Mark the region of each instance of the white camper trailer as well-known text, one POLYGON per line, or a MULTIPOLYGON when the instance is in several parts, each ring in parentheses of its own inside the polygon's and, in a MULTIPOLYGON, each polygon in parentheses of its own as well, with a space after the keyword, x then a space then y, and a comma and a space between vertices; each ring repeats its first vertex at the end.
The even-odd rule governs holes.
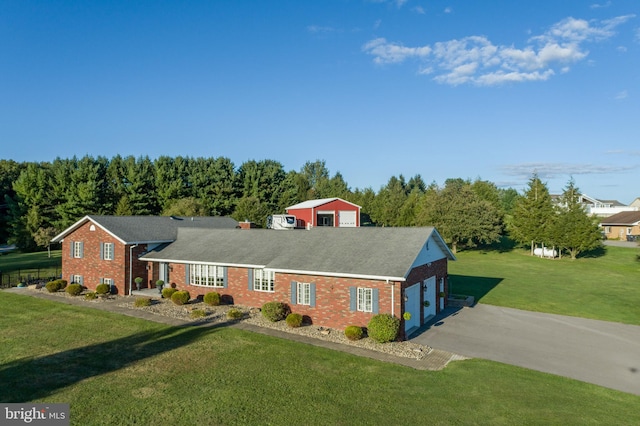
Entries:
POLYGON ((268 216, 267 221, 267 228, 277 230, 292 230, 296 228, 297 221, 295 215, 280 214, 268 216))

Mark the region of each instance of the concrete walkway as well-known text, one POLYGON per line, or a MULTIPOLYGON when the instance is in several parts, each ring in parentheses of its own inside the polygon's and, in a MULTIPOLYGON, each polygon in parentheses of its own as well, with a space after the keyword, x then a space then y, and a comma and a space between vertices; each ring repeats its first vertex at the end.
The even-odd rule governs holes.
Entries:
MULTIPOLYGON (((258 326, 244 322, 238 322, 230 325, 231 327, 284 339, 291 340, 311 345, 348 353, 358 356, 401 365, 419 370, 428 370, 435 371, 443 369, 450 361, 459 360, 468 358, 447 351, 434 349, 420 360, 402 357, 357 347, 323 340, 258 326)), ((55 296, 44 292, 34 291, 24 288, 14 288, 1 290, 1 291, 36 297, 62 303, 106 311, 179 327, 194 326, 200 326, 205 327, 215 325, 211 323, 191 322, 154 314, 144 310, 123 307, 111 302, 99 303, 86 303, 80 298, 71 298, 55 296)))
POLYGON ((473 307, 456 310, 448 309, 411 340, 418 343, 464 355, 492 360, 567 377, 634 394, 640 395, 640 326, 535 312, 478 304, 473 307))

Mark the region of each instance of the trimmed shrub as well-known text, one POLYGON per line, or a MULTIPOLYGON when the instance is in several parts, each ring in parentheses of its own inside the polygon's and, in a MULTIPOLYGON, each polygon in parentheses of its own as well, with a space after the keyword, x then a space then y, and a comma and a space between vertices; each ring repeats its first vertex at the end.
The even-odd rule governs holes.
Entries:
POLYGON ((143 307, 150 306, 151 304, 151 299, 149 298, 140 297, 135 299, 134 304, 135 307, 143 307))
POLYGON ((190 299, 190 295, 188 291, 184 290, 180 290, 182 291, 177 291, 173 293, 171 297, 171 301, 177 305, 183 305, 188 303, 190 299))
POLYGON ((98 297, 97 296, 96 292, 89 292, 85 294, 85 300, 94 300, 98 297))
POLYGON ((45 287, 48 291, 48 292, 53 293, 58 291, 61 289, 60 285, 59 280, 53 280, 55 281, 51 281, 46 284, 45 287))
POLYGON ((73 283, 67 286, 65 290, 69 295, 76 296, 80 295, 82 293, 83 289, 82 285, 73 283))
POLYGON ((237 308, 232 308, 227 311, 227 318, 234 320, 238 320, 243 318, 244 314, 245 313, 241 310, 237 308))
POLYGON ((300 314, 294 313, 290 313, 286 318, 286 322, 289 327, 296 328, 301 326, 303 321, 303 316, 300 314))
POLYGON ((210 306, 216 306, 220 305, 221 301, 221 297, 219 293, 215 292, 210 292, 205 294, 203 299, 204 303, 205 303, 210 306))
POLYGON ((55 280, 60 283, 59 284, 60 289, 65 289, 68 283, 67 280, 61 279, 57 279, 59 280, 55 280))
POLYGON ((272 302, 268 302, 263 305, 261 309, 262 315, 267 319, 272 322, 276 322, 285 319, 287 315, 288 311, 287 305, 281 302, 274 301, 272 302))
POLYGON ((344 333, 347 338, 352 341, 354 341, 362 339, 364 333, 362 327, 354 325, 352 325, 345 328, 344 333))
POLYGON ((394 341, 398 334, 400 324, 400 320, 396 317, 389 314, 377 314, 372 317, 367 326, 368 336, 379 343, 384 343, 394 341))
POLYGON ((203 318, 207 316, 207 313, 202 309, 195 309, 190 312, 190 317, 193 319, 203 318))
POLYGON ((105 295, 109 293, 110 293, 110 287, 108 284, 102 283, 103 284, 99 284, 96 288, 96 293, 99 295, 105 295))
POLYGON ((173 294, 177 292, 178 290, 174 288, 169 287, 167 288, 163 288, 162 291, 162 296, 163 298, 172 300, 172 298, 173 294))

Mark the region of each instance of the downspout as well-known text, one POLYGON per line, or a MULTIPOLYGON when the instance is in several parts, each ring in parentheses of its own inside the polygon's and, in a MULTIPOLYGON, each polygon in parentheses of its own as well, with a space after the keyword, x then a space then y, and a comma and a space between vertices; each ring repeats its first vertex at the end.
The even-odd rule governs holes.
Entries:
POLYGON ((138 244, 134 244, 136 245, 130 246, 130 252, 129 279, 129 293, 127 294, 131 295, 132 289, 132 249, 138 246, 138 244))
MULTIPOLYGON (((394 292, 395 288, 395 284, 394 282, 391 286, 391 299, 392 303, 391 305, 392 309, 391 311, 391 315, 394 316, 395 310, 395 299, 394 292)), ((389 279, 386 279, 386 283, 389 284, 389 279)))

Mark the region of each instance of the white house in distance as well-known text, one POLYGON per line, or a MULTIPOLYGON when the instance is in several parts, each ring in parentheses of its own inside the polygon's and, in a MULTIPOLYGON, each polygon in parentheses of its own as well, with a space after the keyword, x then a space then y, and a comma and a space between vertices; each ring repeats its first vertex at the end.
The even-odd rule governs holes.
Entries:
MULTIPOLYGON (((640 211, 640 202, 635 201, 630 205, 626 205, 616 200, 600 200, 581 193, 579 201, 583 204, 586 212, 590 215, 602 217, 607 217, 619 213, 629 211, 640 211)), ((552 199, 560 205, 561 195, 552 195, 552 199)))

